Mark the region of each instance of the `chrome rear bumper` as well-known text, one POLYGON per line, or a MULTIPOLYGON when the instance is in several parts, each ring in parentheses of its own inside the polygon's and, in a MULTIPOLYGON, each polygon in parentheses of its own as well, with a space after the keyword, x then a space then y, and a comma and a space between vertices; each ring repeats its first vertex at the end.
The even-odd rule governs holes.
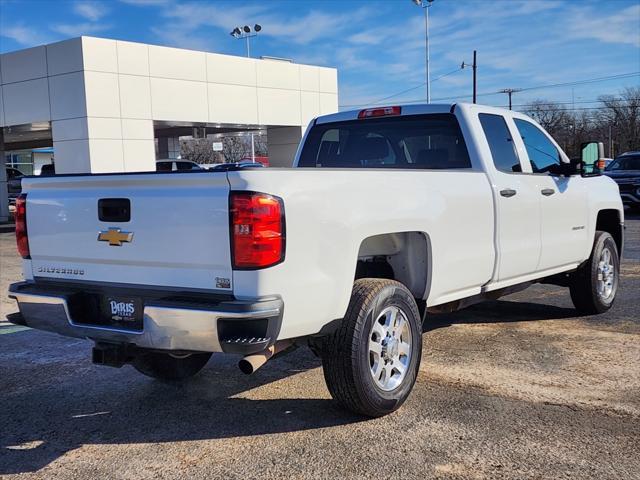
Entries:
MULTIPOLYGON (((249 353, 257 349, 259 345, 236 343, 229 348, 229 339, 220 339, 218 333, 218 322, 221 318, 225 321, 267 319, 271 325, 270 329, 271 335, 266 342, 267 345, 275 343, 283 308, 281 299, 269 299, 252 302, 226 302, 205 307, 197 306, 168 305, 163 301, 161 306, 150 301, 144 301, 143 326, 142 330, 129 330, 74 322, 68 302, 68 296, 61 292, 51 293, 47 289, 39 290, 34 283, 22 282, 10 285, 9 296, 18 302, 21 317, 18 322, 32 328, 52 332, 71 337, 90 339, 96 341, 124 344, 133 344, 141 348, 176 351, 249 353)), ((16 322, 15 316, 12 321, 16 322)))

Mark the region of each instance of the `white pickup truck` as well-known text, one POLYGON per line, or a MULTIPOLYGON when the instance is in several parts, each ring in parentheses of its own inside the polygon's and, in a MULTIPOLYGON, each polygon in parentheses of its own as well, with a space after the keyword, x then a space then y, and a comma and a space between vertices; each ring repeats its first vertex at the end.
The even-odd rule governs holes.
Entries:
POLYGON ((624 228, 623 208, 615 181, 587 170, 587 157, 593 145, 584 146, 584 162, 570 162, 556 142, 533 120, 517 112, 470 104, 378 107, 323 116, 312 121, 297 152, 293 168, 248 169, 240 166, 214 171, 63 175, 23 179, 23 193, 17 203, 16 233, 25 279, 9 288, 20 309, 10 320, 30 327, 94 341, 93 362, 117 367, 130 363, 143 374, 166 380, 179 380, 196 374, 215 352, 243 355, 239 367, 249 374, 274 355, 305 344, 321 357, 330 394, 344 407, 364 415, 379 416, 395 411, 409 395, 420 367, 422 328, 432 313, 450 311, 539 282, 569 287, 574 306, 585 315, 609 310, 616 295, 624 228))

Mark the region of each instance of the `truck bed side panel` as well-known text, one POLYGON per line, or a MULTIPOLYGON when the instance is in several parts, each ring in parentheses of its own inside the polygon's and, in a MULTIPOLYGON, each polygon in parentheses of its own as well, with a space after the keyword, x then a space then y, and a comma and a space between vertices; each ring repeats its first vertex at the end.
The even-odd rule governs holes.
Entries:
POLYGON ((261 191, 280 196, 284 199, 287 226, 287 247, 285 263, 264 270, 234 272, 234 295, 247 298, 276 294, 282 295, 286 309, 280 338, 293 337, 317 332, 318 327, 333 319, 342 318, 347 308, 354 278, 359 247, 366 237, 393 232, 423 232, 429 236, 432 248, 431 285, 428 303, 433 305, 479 293, 482 285, 490 280, 494 266, 494 216, 490 185, 485 174, 478 171, 466 171, 310 169, 270 169, 266 171, 229 172, 230 189, 261 191))

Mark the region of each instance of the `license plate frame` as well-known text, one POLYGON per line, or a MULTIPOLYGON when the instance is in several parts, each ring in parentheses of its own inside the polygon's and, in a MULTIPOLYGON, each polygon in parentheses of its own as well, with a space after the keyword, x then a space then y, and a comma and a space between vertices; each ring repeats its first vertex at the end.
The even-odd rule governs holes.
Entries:
POLYGON ((143 303, 141 298, 136 297, 113 295, 104 295, 101 304, 101 313, 104 319, 119 325, 137 328, 142 324, 143 312, 143 303))

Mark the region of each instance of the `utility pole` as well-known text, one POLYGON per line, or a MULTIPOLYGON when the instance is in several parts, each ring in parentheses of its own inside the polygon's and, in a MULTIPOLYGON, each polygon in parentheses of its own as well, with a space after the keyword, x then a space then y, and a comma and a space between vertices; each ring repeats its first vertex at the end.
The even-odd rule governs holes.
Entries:
POLYGON ((476 104, 477 102, 477 52, 478 51, 474 50, 473 55, 473 64, 469 65, 469 64, 463 61, 461 65, 461 69, 471 66, 473 71, 473 103, 476 104))
POLYGON ((500 90, 500 93, 505 93, 508 95, 509 105, 509 110, 512 110, 512 94, 521 91, 520 89, 507 88, 507 89, 500 90))
POLYGON ((612 129, 612 125, 613 124, 609 123, 609 129, 608 127, 609 133, 609 156, 610 158, 614 158, 613 148, 612 129))
POLYGON ((475 49, 473 52, 473 66, 472 64, 473 72, 473 104, 477 104, 477 52, 475 49))

